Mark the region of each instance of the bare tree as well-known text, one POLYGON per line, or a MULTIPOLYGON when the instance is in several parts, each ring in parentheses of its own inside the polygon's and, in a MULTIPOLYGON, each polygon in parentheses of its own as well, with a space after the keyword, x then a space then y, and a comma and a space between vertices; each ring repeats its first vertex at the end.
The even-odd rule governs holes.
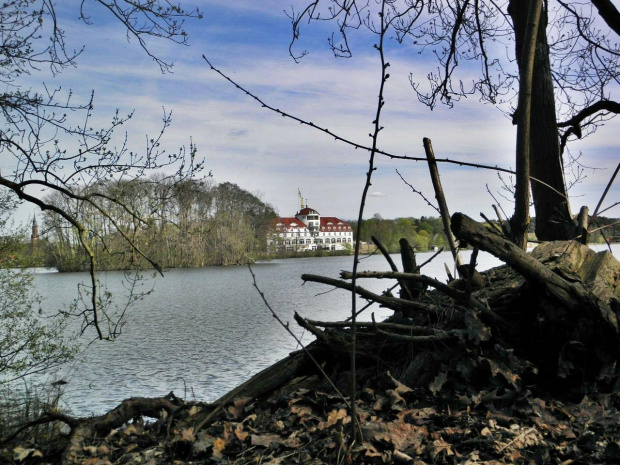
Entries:
MULTIPOLYGON (((138 179, 148 171, 165 168, 180 180, 191 177, 201 170, 202 164, 195 159, 195 147, 184 148, 175 153, 168 153, 161 146, 163 133, 170 124, 170 114, 164 113, 162 128, 156 136, 147 139, 146 147, 140 152, 127 147, 127 139, 115 145, 114 132, 131 117, 114 114, 106 127, 97 128, 92 124, 94 103, 93 96, 75 96, 60 89, 45 86, 39 91, 21 89, 23 76, 37 73, 48 67, 55 75, 67 67, 77 65, 81 50, 69 50, 65 42, 65 33, 56 14, 54 2, 47 0, 11 0, 0 5, 0 59, 0 80, 6 90, 0 96, 0 113, 3 120, 0 130, 0 152, 12 168, 0 173, 0 185, 14 192, 19 198, 57 215, 71 225, 81 248, 88 255, 91 280, 89 302, 84 312, 87 324, 95 327, 99 338, 114 337, 113 333, 103 334, 98 310, 99 300, 95 275, 97 257, 91 243, 91 237, 98 232, 87 227, 80 219, 79 211, 87 206, 95 211, 122 236, 135 253, 142 254, 128 233, 116 222, 113 212, 105 207, 104 201, 111 201, 130 214, 130 206, 100 192, 97 188, 106 179, 124 180, 138 179), (51 193, 62 198, 64 203, 50 203, 44 198, 51 193)), ((101 5, 126 28, 128 37, 133 37, 163 71, 169 71, 171 65, 157 57, 148 49, 147 38, 159 38, 185 44, 187 39, 184 24, 185 19, 202 17, 198 10, 189 10, 165 0, 94 0, 81 2, 77 14, 87 23, 91 22, 86 10, 90 3, 101 5)), ((146 221, 135 212, 134 219, 139 222, 146 221)), ((159 268, 152 260, 150 265, 159 268)))
MULTIPOLYGON (((618 114, 620 105, 613 97, 617 91, 620 77, 618 36, 620 31, 620 14, 611 1, 603 0, 575 4, 560 1, 544 3, 537 35, 533 70, 529 173, 532 178, 532 193, 536 214, 536 234, 540 240, 567 239, 575 237, 575 227, 572 220, 562 162, 567 143, 595 132, 601 123, 618 114)), ((431 108, 439 104, 453 106, 464 96, 478 94, 484 101, 505 106, 515 100, 520 77, 527 63, 522 59, 528 12, 535 1, 510 0, 507 4, 481 0, 386 0, 387 15, 394 20, 391 25, 391 36, 398 42, 405 43, 422 54, 433 54, 437 61, 436 70, 415 70, 409 78, 420 101, 431 108), (476 61, 481 72, 473 82, 459 78, 459 65, 464 61, 476 61), (429 77, 426 84, 418 79, 419 74, 429 77)), ((333 0, 306 3, 306 8, 290 11, 293 27, 293 39, 290 46, 292 56, 297 60, 308 54, 306 50, 299 52, 296 46, 301 37, 302 25, 316 21, 330 21, 337 26, 328 41, 336 57, 351 57, 349 35, 354 31, 368 28, 369 20, 383 2, 353 0, 344 2, 333 0)), ((513 122, 517 124, 520 107, 513 110, 513 122)))

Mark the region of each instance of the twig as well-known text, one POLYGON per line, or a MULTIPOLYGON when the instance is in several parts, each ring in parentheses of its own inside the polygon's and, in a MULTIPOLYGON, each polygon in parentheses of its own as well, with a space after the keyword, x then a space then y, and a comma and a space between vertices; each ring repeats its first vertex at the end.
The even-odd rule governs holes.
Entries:
POLYGON ((596 218, 599 213, 599 210, 617 175, 620 170, 620 163, 619 163, 609 181, 598 203, 592 216, 594 218, 596 218))
POLYGON ((588 231, 589 234, 606 229, 613 226, 620 224, 620 221, 615 221, 617 222, 610 223, 594 229, 588 231))
MULTIPOLYGON (((214 66, 206 56, 201 55, 210 68, 212 70, 239 90, 257 102, 263 107, 282 116, 319 131, 333 138, 337 141, 344 143, 357 149, 361 149, 369 152, 373 151, 373 148, 365 145, 354 142, 343 137, 326 128, 308 121, 272 106, 268 104, 260 98, 239 84, 223 72, 214 66)), ((459 166, 466 166, 476 168, 515 174, 513 170, 508 169, 497 166, 487 165, 454 160, 444 158, 434 160, 438 163, 442 163, 455 164, 459 166)), ((377 148, 374 149, 374 153, 385 156, 391 159, 399 159, 420 162, 426 162, 427 158, 402 155, 396 155, 377 148)))
MULTIPOLYGON (((445 284, 435 279, 424 275, 420 275, 412 273, 394 272, 364 271, 366 272, 357 272, 357 278, 395 279, 411 281, 417 282, 428 285, 437 289, 443 293, 453 298, 462 300, 467 298, 467 294, 445 284)), ((342 279, 352 279, 354 273, 345 271, 341 271, 340 275, 342 279)))
POLYGON ((490 190, 490 189, 487 183, 486 187, 488 194, 492 197, 495 202, 492 206, 501 223, 502 222, 504 221, 501 214, 499 213, 498 208, 503 212, 504 217, 508 217, 508 216, 501 205, 501 204, 496 198, 490 190))
MULTIPOLYGON (((366 305, 356 312, 356 316, 358 316, 362 312, 374 304, 376 303, 372 301, 371 301, 366 304, 366 305)), ((385 291, 383 291, 381 295, 385 296, 397 287, 400 285, 397 283, 392 286, 385 291)), ((349 321, 353 318, 350 316, 344 321, 349 321)))
MULTIPOLYGON (((371 322, 356 322, 359 328, 375 328, 404 332, 410 335, 444 335, 449 333, 457 335, 460 334, 464 334, 464 331, 454 330, 445 331, 426 326, 414 326, 406 324, 391 323, 379 322, 381 323, 371 322)), ((347 328, 351 326, 351 323, 346 321, 338 322, 319 321, 306 319, 307 322, 315 326, 318 326, 326 328, 347 328)))
POLYGON ((472 279, 474 275, 475 271, 476 261, 478 254, 479 250, 476 246, 473 251, 471 256, 467 274, 467 282, 466 286, 467 294, 471 294, 472 286, 472 279))
MULTIPOLYGON (((495 223, 490 220, 485 214, 481 212, 480 215, 488 224, 501 234, 503 234, 503 232, 501 228, 495 223)), ((497 210, 496 213, 498 213, 497 210)))
POLYGON ((415 193, 422 197, 423 200, 432 208, 437 211, 437 213, 441 215, 441 213, 438 207, 431 203, 425 195, 420 191, 414 188, 411 184, 407 182, 398 170, 396 168, 396 172, 404 183, 415 193))

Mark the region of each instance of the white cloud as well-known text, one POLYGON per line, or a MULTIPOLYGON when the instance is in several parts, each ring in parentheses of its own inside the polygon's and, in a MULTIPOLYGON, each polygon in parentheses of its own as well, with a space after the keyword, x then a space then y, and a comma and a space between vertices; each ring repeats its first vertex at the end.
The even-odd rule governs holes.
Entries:
MULTIPOLYGON (((295 213, 298 186, 321 213, 348 218, 356 217, 368 165, 368 153, 336 141, 328 135, 272 113, 212 71, 200 56, 204 53, 225 73, 269 104, 327 128, 353 141, 369 145, 376 105, 380 73, 376 52, 359 50, 352 59, 333 59, 326 48, 315 50, 298 65, 288 56, 286 33, 260 28, 264 23, 289 25, 281 10, 288 5, 278 0, 266 2, 211 0, 205 4, 206 28, 192 28, 191 47, 181 47, 165 42, 154 44, 156 52, 175 60, 174 74, 161 75, 157 66, 132 41, 129 45, 117 26, 96 23, 80 36, 88 45, 77 69, 66 70, 56 81, 84 96, 93 88, 97 89, 94 122, 104 125, 117 107, 124 113, 136 109, 135 117, 126 126, 132 147, 143 148, 145 134, 159 131, 163 107, 173 111, 173 125, 168 131, 163 144, 172 151, 192 139, 218 181, 232 181, 251 191, 259 191, 284 215, 295 213), (227 7, 235 11, 217 17, 227 7), (276 47, 269 33, 277 34, 276 47)), ((408 74, 422 63, 414 62, 405 52, 389 56, 391 77, 387 83, 379 147, 394 154, 424 158, 422 137, 431 138, 437 159, 447 158, 514 168, 514 128, 497 108, 479 103, 476 98, 462 100, 453 110, 438 106, 432 113, 419 103, 409 83, 408 74)), ((395 169, 431 200, 435 200, 425 163, 390 159, 378 155, 367 212, 379 212, 383 217, 436 215, 435 211, 401 181, 395 169)), ((440 163, 442 181, 451 211, 462 211, 475 217, 482 209, 488 213, 493 202, 485 187, 496 193, 501 184, 494 172, 440 163)), ((612 123, 593 138, 583 142, 577 150, 583 149, 588 165, 609 169, 605 171, 588 171, 588 181, 575 186, 576 203, 595 204, 617 161, 617 138, 612 123)), ((79 23, 70 23, 70 34, 85 30, 79 23)), ((608 198, 618 198, 618 182, 608 198)))

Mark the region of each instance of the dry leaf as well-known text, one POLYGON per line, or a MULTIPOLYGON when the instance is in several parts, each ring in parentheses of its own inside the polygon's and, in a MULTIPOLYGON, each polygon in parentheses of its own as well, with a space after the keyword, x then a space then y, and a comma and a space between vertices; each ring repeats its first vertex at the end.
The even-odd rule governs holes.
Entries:
POLYGON ((13 449, 14 460, 20 462, 30 457, 43 457, 43 454, 39 450, 30 448, 24 448, 19 446, 13 449))
POLYGON ((275 434, 269 434, 257 435, 251 434, 251 446, 269 447, 272 443, 276 442, 277 443, 281 441, 280 436, 275 434))
POLYGON ((455 454, 454 453, 451 448, 451 445, 441 438, 435 440, 427 446, 427 450, 431 457, 435 460, 439 455, 444 454, 447 456, 451 456, 455 454))
POLYGON ((435 395, 439 392, 447 380, 447 375, 446 373, 442 371, 435 378, 430 384, 429 387, 430 391, 435 395))
POLYGON ((332 426, 336 424, 341 420, 343 420, 342 424, 346 424, 350 422, 350 418, 348 417, 346 409, 342 408, 337 410, 335 409, 330 412, 327 416, 327 421, 321 421, 318 426, 318 430, 323 430, 332 426))
POLYGON ((201 411, 202 411, 202 408, 195 405, 191 407, 188 413, 188 414, 190 417, 195 415, 201 411))
POLYGON ((217 439, 205 433, 199 433, 199 439, 193 443, 192 448, 193 452, 197 455, 205 453, 212 449, 213 445, 216 440, 217 439))
POLYGON ((305 416, 312 415, 312 411, 311 407, 303 405, 292 405, 290 408, 291 413, 295 414, 301 417, 301 416, 305 416))
POLYGON ((227 410, 231 415, 233 420, 239 419, 245 407, 252 399, 251 397, 243 397, 241 398, 236 398, 230 406, 228 406, 227 410))
POLYGON ((245 431, 242 423, 237 423, 236 426, 234 433, 237 438, 241 441, 245 441, 245 440, 249 435, 249 433, 245 431))
POLYGON ((406 404, 405 400, 400 396, 396 389, 392 389, 385 391, 390 400, 390 406, 392 410, 402 411, 406 404))
POLYGON ((97 447, 95 446, 84 446, 83 448, 82 446, 82 451, 86 454, 91 456, 95 456, 98 455, 97 452, 97 447))
POLYGON ((222 453, 226 447, 227 446, 227 442, 223 439, 218 437, 219 438, 216 438, 212 446, 213 453, 213 457, 217 459, 219 459, 223 458, 223 454, 222 453))
POLYGON ((387 397, 379 395, 376 396, 376 401, 373 405, 373 410, 378 411, 382 410, 388 401, 387 397))
POLYGON ((183 429, 178 433, 177 434, 175 438, 176 441, 185 442, 191 442, 195 441, 194 428, 192 427, 188 427, 190 428, 183 429))
POLYGON ((392 381, 395 386, 395 392, 399 394, 404 394, 410 392, 412 392, 412 389, 407 386, 394 378, 388 370, 387 375, 391 381, 392 381))
POLYGON ((133 435, 137 435, 139 434, 138 429, 135 424, 136 423, 132 423, 123 429, 122 434, 125 436, 133 435))

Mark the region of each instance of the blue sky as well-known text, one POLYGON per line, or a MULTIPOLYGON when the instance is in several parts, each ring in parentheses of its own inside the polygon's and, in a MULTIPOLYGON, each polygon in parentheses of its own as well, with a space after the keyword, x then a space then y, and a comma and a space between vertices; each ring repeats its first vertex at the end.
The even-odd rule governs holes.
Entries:
MULTIPOLYGON (((270 104, 364 144, 369 144, 380 73, 378 54, 372 49, 372 38, 360 31, 354 38, 354 58, 334 59, 327 45, 328 27, 314 24, 304 29, 300 47, 311 52, 297 65, 288 54, 292 26, 283 11, 299 0, 210 0, 199 2, 205 19, 188 23, 189 47, 162 41, 150 41, 152 52, 175 63, 173 74, 162 74, 156 64, 99 8, 86 1, 92 24, 85 25, 77 19, 80 1, 63 1, 57 8, 70 45, 87 47, 75 67, 50 80, 80 95, 89 95, 90 89, 95 89, 95 119, 104 126, 117 107, 122 113, 136 112, 126 127, 133 150, 143 150, 146 134, 155 134, 160 126, 162 107, 173 112, 173 124, 165 136, 164 145, 172 150, 193 140, 217 182, 231 181, 252 192, 259 193, 283 216, 292 216, 299 207, 296 194, 299 187, 310 206, 325 215, 349 219, 356 218, 368 164, 368 154, 334 141, 329 137, 266 110, 211 71, 202 59, 203 53, 226 74, 270 104)), ((409 83, 410 72, 421 80, 435 65, 406 46, 389 43, 387 49, 391 78, 388 82, 380 148, 398 155, 423 156, 422 137, 431 138, 437 156, 514 168, 514 128, 500 109, 479 103, 477 96, 462 100, 452 109, 438 107, 432 112, 419 103, 409 83)), ((366 208, 366 218, 378 213, 387 218, 438 214, 402 182, 395 169, 429 198, 434 198, 426 164, 379 158, 366 208)), ((573 213, 586 203, 592 212, 618 161, 617 120, 613 120, 592 137, 571 147, 573 155, 582 152, 581 163, 600 170, 585 170, 586 178, 570 191, 573 213)), ((443 164, 440 170, 449 208, 479 218, 480 211, 493 218, 491 190, 510 214, 512 203, 498 196, 502 183, 494 172, 443 164)), ((620 180, 608 195, 608 203, 620 198, 620 180)), ((36 74, 32 77, 34 85, 44 77, 36 74)), ((620 216, 617 207, 609 216, 620 216)))

